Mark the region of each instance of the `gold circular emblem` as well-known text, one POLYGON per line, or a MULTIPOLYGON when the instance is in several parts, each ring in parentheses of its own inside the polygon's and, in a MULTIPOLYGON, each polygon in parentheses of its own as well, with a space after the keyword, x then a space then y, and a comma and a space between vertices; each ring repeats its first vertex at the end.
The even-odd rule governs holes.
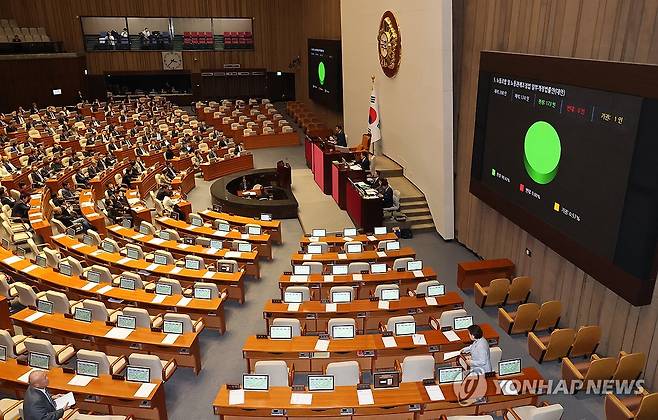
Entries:
POLYGON ((396 19, 391 11, 386 11, 382 17, 378 33, 378 51, 380 64, 383 71, 387 77, 393 77, 397 74, 400 64, 401 42, 400 31, 396 19))

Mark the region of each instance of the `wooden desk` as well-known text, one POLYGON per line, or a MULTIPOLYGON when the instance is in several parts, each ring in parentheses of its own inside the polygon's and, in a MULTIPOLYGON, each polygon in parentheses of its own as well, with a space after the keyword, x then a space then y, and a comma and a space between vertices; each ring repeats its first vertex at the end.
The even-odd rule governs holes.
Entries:
POLYGON ((265 304, 263 315, 266 326, 265 331, 269 331, 270 320, 276 318, 290 318, 299 319, 306 327, 306 332, 327 332, 327 322, 333 318, 351 318, 356 320, 356 328, 359 334, 364 334, 369 331, 376 331, 380 322, 385 324, 389 318, 396 316, 413 315, 416 320, 417 326, 428 326, 430 316, 438 319, 444 311, 463 308, 463 300, 456 292, 450 292, 443 296, 435 297, 437 305, 430 305, 426 299, 406 296, 402 296, 399 301, 389 301, 389 309, 379 309, 377 301, 363 300, 357 300, 347 303, 337 303, 335 312, 328 312, 326 304, 319 301, 307 301, 302 303, 297 311, 288 311, 288 303, 274 303, 270 301, 265 304))
MULTIPOLYGON (((122 415, 133 415, 139 419, 167 420, 167 414, 165 400, 165 387, 161 381, 156 381, 156 387, 147 398, 138 398, 134 396, 142 384, 120 380, 115 380, 109 375, 103 375, 92 380, 88 385, 81 387, 68 384, 75 375, 71 373, 64 373, 61 368, 53 368, 48 371, 49 387, 51 394, 73 392, 76 400, 76 407, 100 413, 122 415)), ((7 394, 23 399, 28 384, 23 382, 18 379, 33 368, 17 364, 16 360, 11 359, 0 363, 0 388, 7 394)))
MULTIPOLYGON (((214 413, 224 420, 238 418, 263 419, 271 416, 272 409, 283 409, 288 417, 298 419, 316 417, 328 420, 359 419, 366 420, 431 420, 436 420, 442 415, 477 415, 525 405, 536 405, 539 395, 529 392, 511 396, 503 395, 499 383, 500 379, 496 377, 489 378, 475 377, 471 380, 486 380, 486 403, 469 405, 460 404, 455 386, 451 384, 439 385, 445 398, 443 401, 432 401, 422 382, 411 382, 401 383, 399 388, 391 389, 372 389, 374 404, 365 406, 359 404, 356 386, 339 386, 333 391, 313 393, 312 404, 308 406, 290 404, 292 391, 291 387, 271 387, 268 392, 245 391, 244 403, 239 405, 229 405, 229 392, 225 384, 221 387, 213 403, 214 413), (341 415, 342 408, 352 408, 353 415, 341 415), (411 405, 418 405, 418 411, 410 412, 411 405)), ((521 374, 513 376, 513 379, 532 384, 528 389, 540 389, 545 380, 535 368, 524 368, 521 374)), ((463 388, 467 389, 468 381, 463 388)))
POLYGON ((119 160, 128 159, 132 161, 136 160, 135 147, 125 147, 122 149, 120 149, 113 152, 117 159, 119 160))
POLYGON ((85 219, 93 226, 100 235, 105 236, 107 233, 105 225, 105 218, 96 208, 95 202, 92 190, 84 190, 80 192, 79 201, 80 211, 85 219))
POLYGON ((34 191, 30 198, 30 209, 28 212, 29 221, 30 225, 37 235, 46 243, 51 243, 52 227, 49 222, 52 211, 50 204, 51 191, 47 188, 43 188, 34 191))
MULTIPOLYGON (((458 350, 472 343, 466 330, 460 330, 456 331, 461 341, 450 342, 441 331, 432 329, 418 332, 425 337, 426 344, 415 345, 411 336, 403 336, 395 337, 397 347, 386 348, 382 340, 382 334, 372 334, 358 335, 352 339, 330 339, 328 351, 316 351, 316 345, 319 336, 297 336, 289 340, 258 339, 255 335, 248 337, 243 347, 243 356, 246 361, 248 371, 252 372, 257 361, 274 360, 284 360, 290 366, 294 366, 296 372, 323 372, 328 363, 355 360, 359 362, 361 370, 372 371, 376 369, 394 369, 395 359, 400 361, 407 356, 432 354, 437 363, 444 363, 443 353, 458 350)), ((489 324, 480 324, 483 330, 484 336, 493 347, 498 344, 499 336, 495 329, 489 324)))
POLYGON ((201 359, 198 332, 192 332, 179 335, 173 344, 161 343, 167 334, 160 332, 154 332, 146 328, 138 328, 132 331, 129 336, 124 339, 109 338, 105 336, 113 327, 99 321, 85 322, 67 318, 62 314, 45 314, 33 322, 29 322, 25 319, 35 313, 32 309, 27 308, 11 316, 13 323, 22 328, 24 334, 49 340, 54 344, 71 344, 77 349, 83 349, 101 351, 110 355, 123 355, 127 356, 132 353, 154 354, 163 360, 175 359, 179 366, 193 368, 197 375, 201 368, 201 359))
POLYGON ((150 167, 154 165, 160 166, 165 163, 164 152, 165 154, 165 149, 161 149, 160 151, 150 151, 147 155, 141 156, 142 160, 146 167, 150 167))
POLYGON ((346 186, 350 179, 361 181, 366 180, 366 173, 359 165, 357 169, 353 169, 351 165, 338 162, 332 162, 332 197, 341 209, 345 210, 347 207, 347 195, 346 186))
POLYGON ((195 237, 202 236, 214 239, 225 240, 240 240, 249 242, 256 246, 258 251, 258 256, 272 260, 272 249, 269 234, 252 235, 233 230, 226 232, 216 231, 214 228, 206 226, 195 226, 180 220, 175 220, 169 217, 163 216, 155 220, 164 228, 168 228, 173 229, 184 235, 195 237))
POLYGON ((171 185, 173 190, 179 190, 182 194, 186 194, 195 188, 195 175, 194 171, 189 171, 185 173, 179 173, 172 181, 171 185))
POLYGON ((52 237, 54 243, 63 253, 85 259, 91 264, 98 264, 106 266, 114 273, 118 274, 124 271, 145 271, 150 273, 154 280, 160 277, 175 278, 186 286, 191 286, 198 280, 217 284, 221 290, 222 286, 227 288, 228 298, 237 300, 244 304, 244 270, 233 273, 212 272, 205 270, 192 270, 171 265, 162 265, 152 264, 144 260, 134 260, 124 257, 118 253, 107 253, 94 246, 86 245, 69 236, 60 234, 52 237))
POLYGON ((403 247, 399 250, 391 251, 366 251, 359 253, 344 253, 331 252, 320 254, 294 254, 291 259, 291 265, 301 264, 304 262, 321 262, 324 264, 348 264, 352 262, 385 262, 391 266, 395 259, 408 257, 415 258, 415 251, 409 247, 403 247))
POLYGON ((316 183, 325 194, 330 195, 332 192, 332 161, 339 160, 343 157, 347 159, 352 159, 352 153, 347 152, 347 153, 336 150, 334 145, 318 141, 313 143, 312 148, 312 169, 316 183))
POLYGON ((9 303, 8 299, 3 296, 0 296, 0 328, 7 330, 11 332, 13 331, 13 327, 10 320, 9 311, 9 303))
POLYGON ((65 182, 70 182, 73 175, 80 169, 84 167, 88 166, 91 161, 87 158, 84 162, 75 164, 76 165, 67 167, 54 178, 50 178, 45 181, 45 186, 49 189, 56 194, 61 188, 65 182))
POLYGON ((115 174, 122 174, 123 170, 132 164, 132 162, 128 160, 118 162, 111 168, 96 176, 89 181, 90 186, 93 193, 93 199, 97 201, 103 198, 108 183, 115 183, 115 174))
POLYGON ((515 266, 511 260, 505 259, 484 260, 464 262, 458 263, 457 280, 458 287, 463 290, 473 290, 475 282, 483 286, 488 286, 491 280, 498 278, 506 278, 510 279, 514 276, 515 266))
POLYGON ((251 153, 245 154, 244 153, 239 156, 216 161, 211 163, 202 163, 200 167, 205 181, 210 181, 229 174, 254 169, 253 156, 251 153))
POLYGON ((331 247, 340 249, 342 252, 343 245, 347 242, 354 241, 358 241, 363 243, 365 247, 375 248, 380 241, 389 240, 397 241, 399 239, 395 233, 388 233, 384 235, 371 235, 361 234, 350 237, 331 235, 320 237, 305 236, 301 238, 299 242, 301 247, 304 248, 311 243, 318 242, 326 242, 331 247))
POLYGON ((125 195, 130 207, 134 222, 135 226, 139 226, 140 221, 145 221, 151 223, 153 222, 150 209, 144 205, 142 205, 140 194, 137 189, 131 189, 126 191, 125 195))
POLYGON ((419 282, 436 279, 438 274, 431 268, 426 267, 422 271, 423 276, 417 276, 413 272, 403 271, 405 272, 390 271, 379 274, 364 274, 330 275, 313 274, 308 276, 293 275, 285 274, 281 275, 279 279, 279 285, 281 292, 281 298, 283 299, 285 288, 296 285, 307 286, 314 290, 319 290, 319 293, 315 293, 314 299, 328 299, 330 288, 334 286, 353 286, 356 299, 364 299, 368 298, 370 293, 374 293, 377 285, 382 284, 397 284, 400 288, 401 294, 404 294, 406 289, 414 290, 419 282))
POLYGON ((279 244, 282 244, 281 223, 279 220, 265 221, 259 219, 231 214, 223 212, 218 212, 208 209, 197 212, 206 221, 213 221, 217 219, 223 220, 234 226, 243 226, 247 224, 253 224, 261 226, 263 230, 271 236, 273 241, 279 244))
MULTIPOLYGON (((149 192, 156 187, 157 183, 155 177, 155 175, 162 172, 163 165, 156 165, 153 169, 148 169, 144 174, 143 172, 140 178, 132 182, 132 187, 137 189, 140 197, 147 197, 149 192)), ((151 168, 148 165, 147 168, 151 168)))
POLYGON ((193 166, 192 160, 193 154, 188 154, 184 157, 177 156, 170 160, 172 165, 176 171, 189 171, 193 166))
POLYGON ((240 135, 236 137, 242 141, 246 149, 249 150, 261 148, 278 147, 295 146, 299 145, 299 134, 295 131, 289 133, 262 134, 251 136, 245 136, 240 133, 240 135))
POLYGON ((245 273, 256 278, 260 278, 259 264, 257 252, 239 252, 224 248, 218 250, 197 245, 191 245, 183 244, 173 240, 163 240, 150 235, 144 235, 137 232, 132 229, 124 228, 118 225, 113 225, 108 227, 111 236, 118 240, 119 245, 129 242, 138 244, 145 250, 164 250, 170 252, 174 256, 178 258, 183 258, 187 255, 196 255, 204 258, 204 261, 209 259, 212 261, 227 258, 237 261, 245 269, 245 273))
POLYGON ((383 200, 378 196, 373 196, 365 197, 354 184, 352 180, 348 179, 346 186, 346 206, 348 214, 356 227, 364 229, 366 231, 373 231, 374 227, 383 225, 383 200))

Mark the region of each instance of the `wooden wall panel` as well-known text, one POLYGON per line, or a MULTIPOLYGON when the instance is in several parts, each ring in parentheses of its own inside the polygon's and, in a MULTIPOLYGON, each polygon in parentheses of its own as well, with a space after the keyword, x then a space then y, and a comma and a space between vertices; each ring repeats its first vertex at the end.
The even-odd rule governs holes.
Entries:
POLYGON ((599 352, 614 355, 619 351, 644 351, 648 356, 645 376, 649 386, 655 388, 658 384, 658 287, 654 292, 652 304, 642 307, 633 307, 566 260, 470 194, 469 186, 480 50, 489 49, 515 52, 658 64, 658 0, 454 0, 462 2, 463 21, 454 25, 464 43, 454 60, 461 60, 455 90, 459 97, 456 160, 456 232, 458 240, 484 258, 508 257, 516 262, 518 274, 530 274, 535 280, 532 299, 536 301, 559 299, 564 303, 563 324, 571 326, 597 324, 603 326, 604 336, 599 352), (532 249, 531 259, 524 254, 525 247, 532 249))

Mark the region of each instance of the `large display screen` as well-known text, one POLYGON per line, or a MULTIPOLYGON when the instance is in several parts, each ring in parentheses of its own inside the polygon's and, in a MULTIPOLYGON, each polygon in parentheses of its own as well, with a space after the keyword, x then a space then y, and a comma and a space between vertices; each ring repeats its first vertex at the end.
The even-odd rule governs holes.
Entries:
POLYGON ((342 67, 341 44, 341 40, 330 40, 308 39, 308 67, 309 95, 310 99, 336 111, 342 111, 342 67))
MULTIPOLYGON (((588 71, 582 71, 583 60, 490 53, 483 53, 480 70, 471 187, 473 193, 626 299, 637 304, 648 303, 645 291, 652 290, 656 272, 656 246, 658 210, 658 147, 654 136, 658 125, 658 101, 639 90, 611 87, 590 76, 618 63, 605 63, 597 70, 597 62, 591 62, 588 71)), ((618 82, 622 72, 612 75, 618 82)))

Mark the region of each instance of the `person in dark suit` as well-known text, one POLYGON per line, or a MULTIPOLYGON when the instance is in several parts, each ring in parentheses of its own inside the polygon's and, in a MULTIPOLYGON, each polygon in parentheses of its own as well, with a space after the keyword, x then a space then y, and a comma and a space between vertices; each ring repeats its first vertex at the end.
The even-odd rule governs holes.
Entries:
POLYGON ((363 170, 367 172, 370 171, 370 161, 367 154, 365 152, 360 155, 360 158, 357 163, 360 165, 363 170))
POLYGON ((23 420, 56 420, 62 418, 66 409, 68 409, 68 404, 64 407, 60 409, 56 409, 55 399, 59 398, 62 395, 55 395, 51 396, 47 388, 49 384, 48 375, 47 371, 35 370, 29 374, 29 385, 24 396, 23 409, 23 420))
POLYGON ((0 204, 4 205, 8 205, 9 207, 13 208, 15 201, 12 197, 7 194, 7 191, 5 187, 0 187, 0 204))
POLYGON ((383 208, 388 208, 393 207, 393 190, 386 179, 381 180, 382 188, 382 194, 383 208))
POLYGON ((19 199, 15 203, 12 209, 11 217, 20 218, 23 222, 28 223, 29 219, 28 214, 30 207, 27 203, 29 196, 21 195, 19 199))
POLYGON ((346 135, 345 134, 342 126, 340 124, 335 127, 336 146, 337 145, 338 146, 347 147, 346 135))

